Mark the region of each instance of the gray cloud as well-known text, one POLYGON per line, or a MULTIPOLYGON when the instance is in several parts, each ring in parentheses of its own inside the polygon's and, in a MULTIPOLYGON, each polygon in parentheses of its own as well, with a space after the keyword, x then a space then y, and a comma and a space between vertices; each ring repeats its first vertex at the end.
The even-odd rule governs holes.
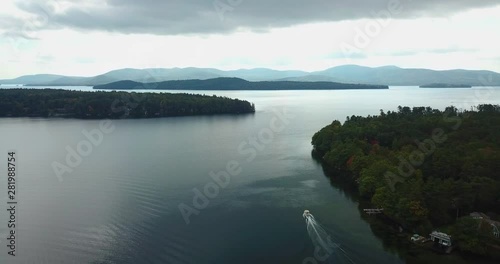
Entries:
MULTIPOLYGON (((241 27, 256 31, 265 31, 271 28, 284 27, 314 22, 323 22, 367 18, 372 18, 376 13, 386 10, 389 2, 398 0, 313 0, 309 1, 297 0, 280 1, 274 0, 123 0, 90 1, 93 5, 83 1, 60 0, 25 0, 16 2, 18 8, 31 15, 32 19, 21 22, 12 17, 9 23, 11 33, 28 29, 34 31, 44 29, 71 28, 81 30, 90 30, 126 33, 148 33, 162 35, 218 33, 229 33, 241 27), (60 6, 65 6, 64 10, 60 11, 60 6), (220 7, 218 12, 215 6, 220 7)), ((417 1, 405 0, 399 0, 403 10, 393 18, 408 18, 445 16, 474 8, 494 6, 499 4, 499 0, 484 0, 480 1, 460 0, 421 0, 417 1)))

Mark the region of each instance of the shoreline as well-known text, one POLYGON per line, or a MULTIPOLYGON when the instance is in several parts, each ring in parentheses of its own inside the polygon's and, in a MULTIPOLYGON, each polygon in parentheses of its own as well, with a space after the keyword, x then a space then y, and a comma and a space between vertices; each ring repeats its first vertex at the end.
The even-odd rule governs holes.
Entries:
MULTIPOLYGON (((488 264, 493 264, 497 263, 497 259, 462 252, 456 246, 451 253, 447 254, 435 251, 429 241, 424 244, 418 244, 410 241, 411 235, 416 234, 395 220, 384 214, 378 214, 370 215, 363 211, 364 208, 369 208, 373 207, 371 201, 361 196, 358 190, 358 183, 350 177, 349 172, 334 168, 327 164, 322 158, 320 153, 313 149, 311 153, 313 159, 320 163, 323 169, 325 175, 330 181, 336 183, 334 188, 338 188, 347 193, 358 203, 358 211, 362 220, 366 221, 370 226, 371 231, 375 236, 381 240, 385 247, 395 250, 402 260, 408 262, 408 258, 414 261, 426 261, 431 258, 434 261, 438 259, 437 263, 460 263, 473 264, 477 263, 488 264)), ((428 239, 430 234, 418 234, 428 239)), ((441 230, 442 227, 435 227, 434 230, 441 230)))

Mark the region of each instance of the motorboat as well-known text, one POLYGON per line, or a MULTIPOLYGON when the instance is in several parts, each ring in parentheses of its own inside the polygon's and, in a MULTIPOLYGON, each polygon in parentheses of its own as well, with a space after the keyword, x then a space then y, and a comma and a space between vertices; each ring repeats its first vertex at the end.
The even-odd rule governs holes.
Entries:
POLYGON ((303 217, 306 218, 309 216, 313 216, 312 215, 309 210, 304 210, 303 217))

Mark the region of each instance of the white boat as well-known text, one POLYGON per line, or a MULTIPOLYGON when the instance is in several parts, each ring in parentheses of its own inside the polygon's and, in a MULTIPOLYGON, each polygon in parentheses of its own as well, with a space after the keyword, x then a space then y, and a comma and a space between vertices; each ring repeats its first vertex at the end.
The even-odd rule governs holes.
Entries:
POLYGON ((309 216, 311 216, 311 214, 309 210, 304 210, 303 217, 306 218, 309 216))

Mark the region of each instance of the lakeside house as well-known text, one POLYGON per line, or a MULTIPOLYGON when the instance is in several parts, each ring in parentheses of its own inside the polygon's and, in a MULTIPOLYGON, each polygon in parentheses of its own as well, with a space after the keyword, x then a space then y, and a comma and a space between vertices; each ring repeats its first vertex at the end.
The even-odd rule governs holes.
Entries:
POLYGON ((433 248, 436 250, 446 252, 444 253, 449 253, 453 250, 452 240, 451 236, 445 233, 440 232, 436 231, 433 231, 430 235, 430 240, 434 242, 433 248))
POLYGON ((479 212, 472 212, 474 213, 470 213, 470 215, 473 219, 480 220, 481 220, 480 224, 480 226, 483 221, 490 225, 492 228, 492 233, 496 238, 500 238, 500 231, 499 233, 500 222, 492 220, 490 217, 483 213, 479 212))

